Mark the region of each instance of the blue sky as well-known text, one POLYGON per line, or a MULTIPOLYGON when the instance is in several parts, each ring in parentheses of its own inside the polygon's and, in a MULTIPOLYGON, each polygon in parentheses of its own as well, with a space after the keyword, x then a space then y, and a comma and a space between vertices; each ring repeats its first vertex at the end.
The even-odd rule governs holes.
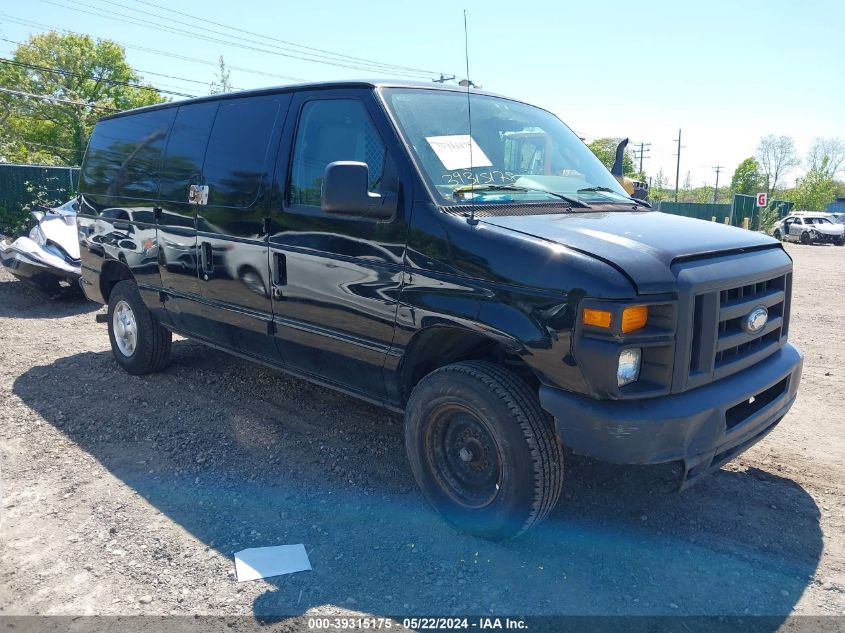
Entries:
MULTIPOLYGON (((719 183, 726 183, 739 161, 752 154, 759 138, 768 133, 792 135, 802 156, 814 136, 845 138, 845 46, 841 33, 845 12, 843 0, 682 2, 671 0, 636 3, 607 0, 603 2, 541 1, 516 3, 493 0, 459 3, 440 1, 301 2, 245 0, 4 0, 0 7, 0 38, 18 41, 43 28, 18 24, 12 20, 30 21, 171 53, 165 56, 127 47, 127 58, 136 69, 196 80, 203 84, 145 74, 146 79, 159 86, 186 93, 205 94, 216 68, 176 57, 189 57, 213 62, 222 54, 229 65, 273 74, 315 80, 388 76, 383 72, 318 63, 282 55, 326 55, 294 45, 303 45, 349 56, 336 63, 358 65, 350 56, 422 70, 464 76, 463 8, 468 9, 471 77, 487 89, 523 99, 553 111, 589 141, 598 136, 623 136, 653 144, 644 168, 652 176, 660 168, 674 181, 676 132, 683 128, 681 180, 689 170, 694 186, 714 183, 713 165, 726 167, 719 183), (276 50, 274 55, 212 41, 212 29, 247 39, 240 44, 276 50), (167 33, 162 29, 131 23, 117 13, 190 31, 196 36, 167 33), (166 11, 170 9, 277 39, 263 39, 166 11), (105 12, 119 19, 90 15, 105 12)), ((238 89, 286 83, 285 79, 232 70, 231 81, 238 89)), ((0 39, 0 55, 9 56, 15 45, 0 39)))

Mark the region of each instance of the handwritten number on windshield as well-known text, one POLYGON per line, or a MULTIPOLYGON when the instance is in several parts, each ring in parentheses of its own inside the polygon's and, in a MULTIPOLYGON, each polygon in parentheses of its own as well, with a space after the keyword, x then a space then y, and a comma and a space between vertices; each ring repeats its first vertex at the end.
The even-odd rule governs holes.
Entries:
POLYGON ((474 173, 468 170, 463 171, 456 171, 443 175, 442 177, 446 184, 452 186, 457 186, 474 184, 476 185, 499 184, 513 184, 516 180, 516 176, 511 172, 506 172, 496 170, 484 172, 474 173))

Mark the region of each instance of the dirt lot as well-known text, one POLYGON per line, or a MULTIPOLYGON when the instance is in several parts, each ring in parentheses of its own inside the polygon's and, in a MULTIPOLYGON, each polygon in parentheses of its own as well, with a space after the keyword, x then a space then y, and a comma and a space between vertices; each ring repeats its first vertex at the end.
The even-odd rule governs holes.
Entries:
POLYGON ((845 248, 787 245, 796 263, 791 337, 806 354, 803 382, 796 407, 768 438, 714 476, 683 493, 668 492, 671 468, 617 468, 568 455, 566 492, 551 520, 514 543, 494 544, 453 532, 423 501, 406 466, 400 416, 183 340, 174 343, 173 362, 164 373, 145 377, 127 376, 112 359, 105 325, 94 323, 99 306, 79 300, 51 301, 0 271, 0 455, 2 459, 2 541, 0 545, 0 614, 308 614, 344 611, 378 614, 790 614, 845 614, 845 364, 845 248), (245 547, 304 542, 314 570, 241 585, 234 580, 233 553, 245 547))

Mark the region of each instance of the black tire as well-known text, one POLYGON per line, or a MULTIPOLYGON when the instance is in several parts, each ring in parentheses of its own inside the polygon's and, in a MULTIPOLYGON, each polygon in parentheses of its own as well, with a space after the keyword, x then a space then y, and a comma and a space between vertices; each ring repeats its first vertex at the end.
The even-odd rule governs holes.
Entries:
POLYGON ((800 243, 806 245, 810 244, 811 240, 809 234, 806 232, 802 232, 802 233, 800 237, 800 243))
POLYGON ((563 487, 563 452, 550 416, 543 411, 535 394, 523 380, 500 366, 480 361, 468 361, 445 366, 424 377, 413 390, 405 412, 406 447, 413 474, 425 497, 447 520, 459 529, 487 539, 500 540, 516 537, 543 520, 555 506, 563 487))
POLYGON ((134 281, 121 281, 115 285, 110 294, 108 306, 108 331, 113 354, 118 363, 130 374, 139 375, 160 371, 167 365, 170 356, 172 340, 172 333, 160 325, 146 307, 134 281), (122 301, 129 306, 134 320, 136 332, 134 345, 129 353, 122 351, 115 334, 115 311, 122 301))
POLYGON ((783 240, 780 230, 776 229, 773 233, 773 237, 778 240, 781 241, 783 240))
POLYGON ((841 238, 843 239, 836 240, 835 243, 836 246, 845 246, 845 238, 841 238))

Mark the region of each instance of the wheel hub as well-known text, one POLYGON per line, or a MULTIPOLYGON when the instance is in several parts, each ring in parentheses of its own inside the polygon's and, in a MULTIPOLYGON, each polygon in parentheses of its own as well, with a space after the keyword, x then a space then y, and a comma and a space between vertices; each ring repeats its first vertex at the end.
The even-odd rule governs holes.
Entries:
POLYGON ((479 508, 490 504, 498 493, 501 474, 501 467, 496 443, 485 423, 467 410, 457 407, 444 407, 432 426, 431 451, 432 469, 443 490, 456 501, 469 508, 479 508))
POLYGON ((116 345, 121 354, 128 357, 132 355, 136 349, 138 333, 137 322, 133 311, 130 305, 124 300, 120 300, 115 307, 112 318, 113 332, 116 345))

